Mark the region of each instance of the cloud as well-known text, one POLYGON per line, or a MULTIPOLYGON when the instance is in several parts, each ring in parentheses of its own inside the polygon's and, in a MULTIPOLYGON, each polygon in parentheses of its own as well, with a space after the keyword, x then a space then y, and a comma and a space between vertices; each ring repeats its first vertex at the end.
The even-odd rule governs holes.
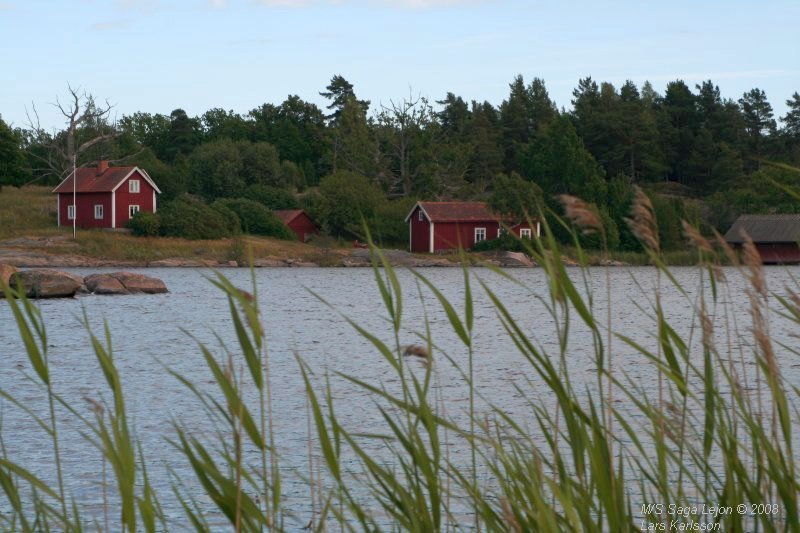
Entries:
POLYGON ((13 4, 8 2, 0 2, 0 11, 4 11, 11 10, 15 9, 17 7, 13 4))
POLYGON ((670 81, 678 79, 702 79, 706 80, 733 79, 764 78, 790 76, 800 74, 800 70, 794 69, 768 69, 764 70, 749 70, 733 71, 685 73, 669 74, 661 74, 650 76, 643 76, 640 78, 656 81, 670 81))
POLYGON ((90 25, 88 29, 91 31, 97 31, 97 32, 114 30, 126 27, 128 25, 126 21, 107 21, 105 22, 97 22, 90 25))
MULTIPOLYGON (((386 7, 398 9, 424 9, 454 7, 479 4, 486 0, 327 0, 327 5, 341 6, 365 4, 369 5, 386 7)), ((288 7, 293 8, 306 7, 323 3, 316 0, 255 0, 258 4, 269 7, 288 7)), ((211 0, 215 3, 220 2, 224 3, 226 0, 211 0)))
POLYGON ((446 7, 455 7, 469 5, 481 4, 481 0, 373 0, 372 3, 403 9, 426 9, 446 7))
POLYGON ((313 3, 312 0, 257 0, 257 3, 269 7, 287 7, 292 8, 305 7, 310 5, 313 3))
POLYGON ((227 1, 225 0, 210 0, 210 3, 213 8, 222 8, 226 7, 227 1))

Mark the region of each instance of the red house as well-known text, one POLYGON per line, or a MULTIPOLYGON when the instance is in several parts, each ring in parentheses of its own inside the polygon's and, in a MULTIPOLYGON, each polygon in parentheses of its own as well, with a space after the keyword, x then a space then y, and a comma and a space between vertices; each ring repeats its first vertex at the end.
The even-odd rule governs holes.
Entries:
POLYGON ((317 233, 317 228, 312 220, 304 210, 278 210, 273 212, 289 229, 295 233, 301 242, 307 242, 311 237, 317 233))
POLYGON ((409 247, 412 252, 434 252, 461 248, 470 250, 477 242, 498 238, 504 229, 504 225, 519 237, 530 238, 539 235, 539 223, 535 222, 535 228, 526 222, 513 225, 490 211, 484 202, 418 202, 405 219, 409 226, 409 247))
POLYGON ((156 212, 157 203, 156 196, 161 192, 146 172, 138 167, 109 167, 108 161, 100 161, 96 168, 77 168, 77 182, 73 185, 74 177, 72 173, 52 191, 58 195, 58 226, 71 226, 74 218, 77 226, 83 228, 123 228, 137 211, 156 212))
POLYGON ((745 235, 751 238, 764 264, 800 264, 800 214, 772 214, 770 215, 741 215, 725 234, 725 240, 735 248, 740 249, 746 240, 745 235))

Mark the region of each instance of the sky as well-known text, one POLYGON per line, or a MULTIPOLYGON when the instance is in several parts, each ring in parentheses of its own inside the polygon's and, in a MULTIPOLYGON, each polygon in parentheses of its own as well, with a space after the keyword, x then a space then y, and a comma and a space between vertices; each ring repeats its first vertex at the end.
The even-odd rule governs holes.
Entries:
POLYGON ((572 91, 585 76, 619 86, 629 78, 640 86, 648 79, 661 94, 669 80, 682 79, 691 87, 709 78, 720 87, 724 98, 738 99, 753 87, 764 89, 777 117, 786 114, 785 101, 800 88, 800 1, 705 0, 658 2, 643 0, 543 1, 493 0, 0 0, 0 116, 15 127, 27 127, 27 115, 35 108, 45 129, 62 129, 64 121, 52 104, 65 98, 70 85, 112 104, 116 118, 139 111, 168 114, 178 107, 195 116, 215 107, 245 113, 265 103, 279 104, 291 93, 322 106, 328 103, 319 94, 337 73, 353 83, 358 98, 371 100, 373 107, 419 94, 433 102, 452 92, 466 100, 488 101, 497 106, 508 96, 508 85, 516 75, 542 78, 558 108, 571 109, 572 91))

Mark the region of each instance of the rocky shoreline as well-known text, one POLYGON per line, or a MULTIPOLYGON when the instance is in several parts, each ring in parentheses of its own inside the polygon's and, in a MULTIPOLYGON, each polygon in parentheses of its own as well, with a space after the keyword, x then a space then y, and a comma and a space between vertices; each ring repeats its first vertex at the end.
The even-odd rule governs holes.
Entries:
MULTIPOLYGON (((234 261, 218 261, 209 259, 176 257, 152 261, 127 261, 111 260, 66 253, 53 254, 44 251, 8 248, 0 248, 0 263, 20 268, 207 268, 234 268, 248 266, 234 261)), ((395 267, 421 268, 428 267, 458 267, 462 264, 451 257, 417 255, 401 250, 382 250, 385 257, 395 267)), ((536 266, 534 261, 527 255, 516 252, 499 252, 478 257, 479 261, 502 267, 529 267, 536 266)), ((320 267, 318 263, 301 258, 280 258, 269 257, 254 259, 254 267, 259 268, 288 267, 320 267)), ((324 266, 353 268, 354 267, 371 267, 370 251, 366 249, 355 249, 330 264, 324 266)))

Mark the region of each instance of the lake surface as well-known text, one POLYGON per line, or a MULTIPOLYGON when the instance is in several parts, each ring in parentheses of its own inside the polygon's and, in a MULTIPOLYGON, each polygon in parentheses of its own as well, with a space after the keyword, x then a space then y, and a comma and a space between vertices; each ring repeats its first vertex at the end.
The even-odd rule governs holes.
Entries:
MULTIPOLYGON (((110 399, 81 318, 85 311, 93 331, 101 335, 104 321, 108 324, 134 430, 146 453, 152 482, 176 528, 181 525, 182 511, 172 493, 168 464, 187 485, 202 506, 212 507, 193 481, 194 475, 180 454, 165 439, 174 435, 174 419, 201 439, 214 431, 199 403, 165 368, 173 370, 207 390, 213 390, 211 378, 195 341, 206 343, 215 354, 222 354, 217 336, 231 348, 237 347, 226 297, 207 280, 214 273, 203 269, 148 269, 139 271, 163 279, 171 292, 164 295, 94 296, 38 302, 47 327, 49 352, 55 389, 87 416, 92 414, 86 398, 110 399)), ((307 523, 310 514, 309 491, 301 477, 308 472, 308 437, 305 388, 296 358, 301 356, 315 372, 314 380, 321 392, 326 370, 330 372, 336 411, 345 426, 365 431, 386 431, 371 395, 332 374, 339 371, 391 389, 398 384, 386 360, 341 317, 339 312, 393 345, 393 335, 371 269, 275 268, 255 271, 270 356, 275 433, 285 475, 284 500, 297 517, 295 527, 307 523), (326 306, 312 292, 331 304, 326 306)), ((533 427, 534 420, 524 398, 513 387, 519 384, 547 406, 552 401, 546 393, 537 398, 537 377, 505 333, 493 306, 475 281, 485 280, 531 337, 545 349, 557 354, 558 340, 543 301, 549 297, 542 269, 507 270, 526 285, 526 289, 485 269, 471 269, 475 307, 474 360, 479 412, 489 412, 489 401, 533 427)), ((655 270, 648 268, 612 268, 610 272, 613 330, 652 348, 654 325, 649 313, 656 283, 655 270)), ((67 488, 86 512, 102 523, 101 457, 76 430, 80 424, 65 414, 61 424, 62 452, 67 488)), ((420 289, 409 270, 399 270, 404 293, 404 318, 400 344, 422 344, 414 332, 424 332, 427 315, 435 342, 466 368, 467 355, 432 293, 420 289)), ((32 372, 7 304, 0 301, 0 388, 44 414, 47 408, 42 391, 24 377, 32 372)), ((11 458, 52 482, 52 451, 36 422, 6 401, 0 400, 3 439, 11 458)), ((696 268, 677 268, 672 271, 688 292, 685 296, 662 280, 662 303, 673 326, 697 345, 700 337, 691 309, 699 294, 700 273, 696 268)), ((589 331, 575 317, 572 323, 567 367, 576 389, 595 389, 596 377, 589 331)), ((441 394, 450 416, 463 419, 468 407, 468 390, 460 373, 438 352, 434 354, 437 395, 441 394)), ((716 320, 721 326, 735 318, 740 331, 746 331, 750 323, 744 280, 732 269, 726 269, 730 289, 720 293, 716 320)), ((652 364, 619 341, 614 342, 615 363, 636 383, 655 395, 658 380, 652 364)), ((463 309, 463 273, 458 269, 419 269, 462 313, 463 309)), ((800 268, 770 267, 766 269, 769 289, 782 294, 800 272, 800 268)), ((606 315, 606 268, 589 270, 598 318, 606 315)), ((770 332, 774 341, 796 345, 797 326, 773 313, 770 332)), ((788 385, 800 386, 800 359, 779 352, 781 370, 788 385)), ((246 268, 223 271, 236 286, 250 291, 251 275, 246 268)), ((464 452, 456 442, 450 451, 455 457, 464 452)), ((210 516, 211 524, 224 524, 220 516, 210 516)), ((73 269, 83 275, 104 270, 73 269)), ((578 280, 581 271, 573 269, 570 274, 578 280)))

